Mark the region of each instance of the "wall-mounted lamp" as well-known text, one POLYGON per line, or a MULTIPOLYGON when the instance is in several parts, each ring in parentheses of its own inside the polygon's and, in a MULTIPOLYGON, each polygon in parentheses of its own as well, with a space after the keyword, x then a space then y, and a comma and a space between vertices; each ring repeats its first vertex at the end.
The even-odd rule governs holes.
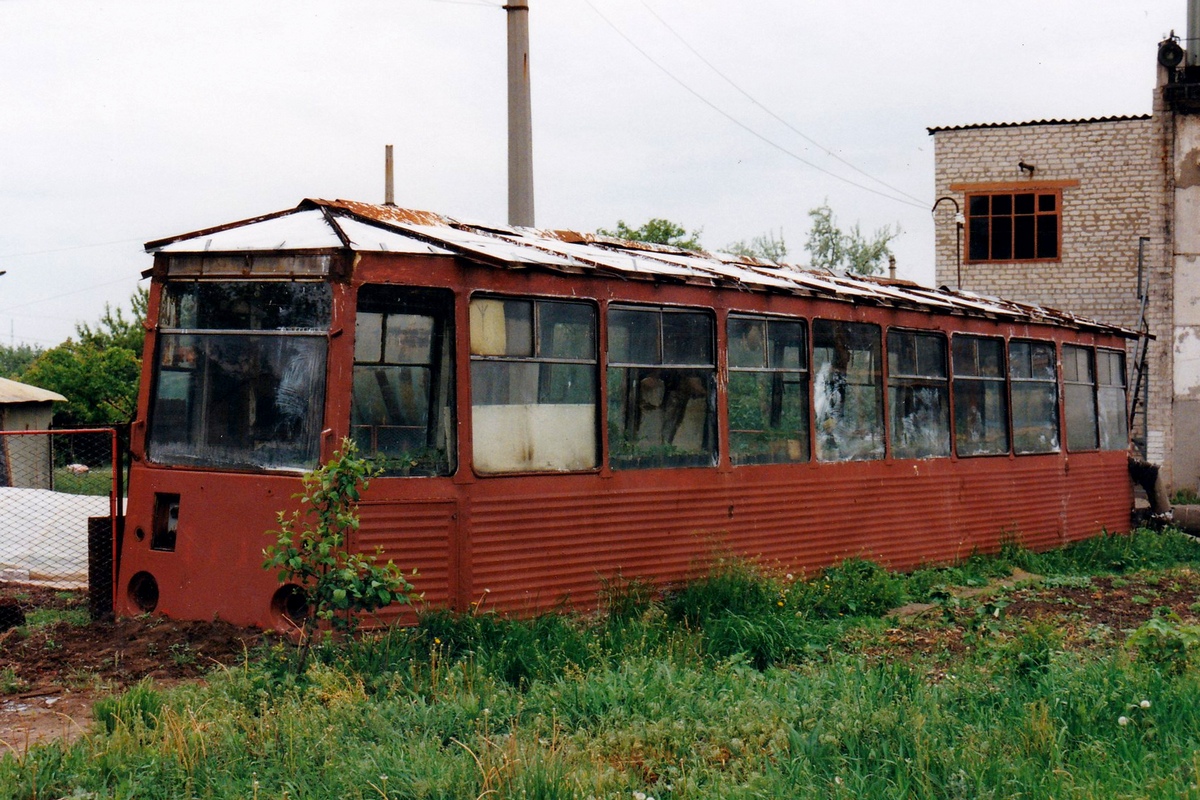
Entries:
POLYGON ((1029 164, 1022 160, 1018 162, 1018 169, 1023 173, 1028 173, 1029 177, 1032 177, 1036 169, 1036 165, 1029 164))
POLYGON ((956 264, 956 288, 961 290, 961 262, 962 234, 965 220, 957 199, 951 196, 942 196, 936 200, 931 209, 931 216, 935 213, 938 205, 947 200, 953 204, 955 211, 954 219, 956 228, 956 242, 955 246, 956 264))

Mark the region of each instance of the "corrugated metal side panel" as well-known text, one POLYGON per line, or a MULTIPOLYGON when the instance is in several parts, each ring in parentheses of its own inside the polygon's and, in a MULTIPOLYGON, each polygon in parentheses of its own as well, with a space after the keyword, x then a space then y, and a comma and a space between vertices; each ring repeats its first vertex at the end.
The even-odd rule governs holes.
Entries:
POLYGON ((1069 473, 1060 456, 940 461, 810 465, 797 469, 789 479, 744 469, 700 481, 680 473, 671 486, 647 487, 627 473, 607 482, 610 488, 602 494, 570 491, 570 480, 548 479, 534 500, 518 500, 481 482, 471 509, 472 595, 488 591, 489 603, 508 611, 544 609, 566 599, 571 604, 591 604, 600 580, 618 573, 666 582, 697 573, 714 554, 751 555, 793 572, 812 571, 850 556, 869 558, 899 569, 957 560, 978 552, 995 552, 1007 538, 1034 549, 1045 549, 1107 529, 1127 530, 1131 495, 1123 469, 1102 463, 1104 454, 1073 456, 1069 473))
MULTIPOLYGON (((358 552, 374 554, 380 548, 380 561, 392 560, 407 574, 415 567, 419 574, 413 581, 418 591, 424 592, 427 604, 446 606, 451 602, 451 545, 456 518, 456 504, 452 501, 407 501, 402 503, 382 502, 364 502, 360 504, 360 526, 353 545, 358 552)), ((396 604, 377 614, 379 623, 410 622, 414 620, 412 609, 396 604)))

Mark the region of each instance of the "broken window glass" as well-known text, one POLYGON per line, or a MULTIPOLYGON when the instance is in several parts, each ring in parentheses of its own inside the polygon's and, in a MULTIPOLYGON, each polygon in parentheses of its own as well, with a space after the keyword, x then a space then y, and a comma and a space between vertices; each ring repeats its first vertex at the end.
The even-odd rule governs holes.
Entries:
POLYGON ((1098 417, 1101 449, 1108 450, 1125 450, 1129 447, 1127 422, 1125 360, 1125 353, 1118 351, 1098 349, 1096 352, 1099 413, 1098 417))
POLYGON ((473 455, 475 470, 484 473, 587 470, 596 468, 599 462, 597 440, 597 314, 591 303, 542 300, 475 298, 470 304, 473 455))
POLYGON ((163 292, 152 387, 153 398, 148 430, 148 456, 158 463, 248 469, 309 469, 317 464, 323 416, 328 333, 332 303, 331 286, 322 282, 280 281, 190 281, 168 283, 163 292))
POLYGON ((890 432, 894 458, 914 458, 947 457, 950 453, 949 396, 945 337, 940 334, 898 330, 890 330, 888 336, 888 344, 890 432))
POLYGON ((1055 345, 1051 342, 1011 340, 1009 344, 1013 437, 1014 452, 1021 454, 1058 452, 1060 448, 1058 417, 1057 377, 1055 345))
POLYGON ((1005 379, 1004 342, 1000 339, 961 335, 956 335, 952 341, 952 355, 954 375, 953 389, 956 452, 960 456, 1008 454, 1008 415, 1005 379))
POLYGON ((1063 345, 1062 352, 1065 414, 1067 426, 1067 447, 1072 451, 1098 449, 1097 413, 1093 353, 1091 348, 1074 345, 1063 345))
POLYGON ((878 459, 884 456, 881 352, 881 329, 879 325, 815 319, 813 323, 813 353, 815 430, 814 434, 817 459, 821 461, 843 461, 878 459))
POLYGON ((612 306, 608 315, 608 428, 611 466, 615 469, 698 466, 712 466, 717 463, 716 414, 716 378, 712 316, 707 312, 660 308, 639 308, 612 306))
POLYGON ((809 460, 807 349, 804 322, 796 320, 730 315, 728 322, 728 355, 729 373, 728 394, 731 460, 736 465, 769 463, 803 462, 809 460))
POLYGON ((361 453, 373 460, 386 476, 427 476, 452 474, 455 467, 453 408, 453 296, 449 291, 366 284, 359 288, 356 314, 350 432, 361 453))

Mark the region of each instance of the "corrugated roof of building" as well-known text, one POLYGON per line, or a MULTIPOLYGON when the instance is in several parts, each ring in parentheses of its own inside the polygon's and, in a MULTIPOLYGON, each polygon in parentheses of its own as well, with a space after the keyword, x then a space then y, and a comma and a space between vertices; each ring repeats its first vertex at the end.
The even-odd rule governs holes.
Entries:
POLYGON ((57 393, 9 379, 0 378, 0 404, 28 403, 41 402, 64 402, 68 399, 57 393))
POLYGON ((977 129, 1056 125, 1070 125, 1149 120, 1153 117, 1148 114, 1141 115, 1124 115, 1075 119, 1060 119, 1034 120, 1018 122, 999 122, 927 127, 927 132, 931 135, 939 132, 977 129))
POLYGON ((335 249, 457 257, 497 268, 540 268, 562 272, 670 282, 809 296, 841 301, 1022 322, 1053 324, 1135 337, 1137 332, 1049 308, 1013 302, 943 287, 936 289, 905 281, 845 274, 718 252, 695 251, 580 232, 470 223, 433 213, 353 201, 307 199, 293 209, 147 243, 147 252, 167 253, 328 252, 335 249))

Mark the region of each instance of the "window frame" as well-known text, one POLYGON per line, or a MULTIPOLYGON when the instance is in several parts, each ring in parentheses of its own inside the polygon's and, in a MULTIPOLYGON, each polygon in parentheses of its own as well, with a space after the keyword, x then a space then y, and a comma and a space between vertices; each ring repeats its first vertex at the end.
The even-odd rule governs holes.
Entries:
POLYGON ((382 459, 384 471, 380 477, 448 477, 457 473, 459 464, 457 436, 457 368, 455 304, 453 293, 450 289, 382 283, 364 283, 357 287, 355 295, 355 338, 351 362, 349 421, 350 436, 357 441, 356 429, 371 428, 372 448, 359 448, 360 455, 368 460, 382 459), (438 463, 431 468, 414 456, 407 465, 390 461, 398 456, 378 450, 378 429, 385 427, 417 427, 355 424, 357 371, 371 367, 408 369, 421 368, 428 370, 428 394, 426 398, 426 450, 436 449, 428 440, 436 438, 437 416, 443 407, 446 415, 445 446, 438 463), (425 316, 433 319, 430 335, 428 363, 388 360, 388 317, 425 316), (360 360, 359 314, 380 315, 378 360, 360 360), (363 310, 364 302, 368 307, 381 308, 387 306, 388 310, 363 310))
POLYGON ((1101 440, 1099 426, 1099 406, 1097 390, 1098 374, 1097 376, 1096 348, 1091 345, 1064 342, 1060 356, 1062 363, 1063 406, 1067 433, 1066 440, 1066 449, 1068 453, 1088 452, 1099 452, 1101 448, 1101 440), (1091 428, 1092 438, 1090 444, 1083 446, 1072 445, 1071 406, 1068 390, 1072 386, 1088 388, 1091 401, 1091 428), (1068 349, 1083 351, 1088 357, 1088 364, 1091 374, 1088 380, 1068 380, 1066 366, 1068 349))
POLYGON ((951 401, 950 338, 945 332, 937 330, 896 327, 889 327, 884 338, 884 362, 888 365, 885 383, 885 394, 887 398, 886 425, 889 458, 896 460, 909 460, 952 457, 954 438, 951 425, 952 411, 951 401), (892 392, 917 387, 941 388, 942 392, 946 440, 944 453, 897 454, 895 422, 895 400, 892 392), (919 373, 910 374, 892 370, 892 347, 893 337, 913 337, 914 355, 918 371, 921 367, 920 348, 917 341, 921 336, 939 340, 942 344, 941 376, 919 373))
POLYGON ((1036 339, 1025 337, 1010 337, 1007 342, 1007 369, 1009 388, 1010 446, 1015 456, 1056 454, 1064 451, 1064 423, 1060 407, 1063 395, 1058 344, 1052 340, 1036 339), (1049 385, 1054 388, 1054 398, 1052 406, 1054 413, 1055 446, 1051 449, 1033 450, 1019 449, 1017 443, 1017 420, 1015 414, 1015 389, 1018 384, 1022 386, 1049 385), (1050 346, 1053 356, 1054 378, 1049 380, 1032 377, 1032 349, 1033 345, 1050 346), (1013 368, 1012 349, 1014 344, 1030 346, 1031 368, 1031 377, 1018 377, 1013 368))
MULTIPOLYGON (((731 466, 740 467, 773 464, 796 464, 812 462, 811 383, 810 355, 811 341, 809 324, 807 318, 732 310, 725 317, 725 366, 729 374, 726 384, 725 403, 729 418, 728 429, 728 446, 731 466), (789 457, 782 459, 744 455, 740 458, 734 442, 732 399, 733 393, 733 373, 780 376, 780 416, 784 414, 784 398, 788 375, 798 376, 798 383, 803 393, 803 402, 800 410, 803 428, 799 433, 799 451, 795 457, 791 457, 791 439, 786 438, 789 457), (763 323, 765 332, 762 344, 763 352, 763 367, 735 366, 731 357, 732 345, 731 325, 738 319, 763 323), (798 367, 773 365, 774 356, 771 344, 774 340, 770 333, 771 324, 799 325, 801 340, 798 367)), ((782 427, 767 430, 782 432, 782 427)))
MULTIPOLYGON (((722 394, 719 387, 718 316, 715 309, 705 306, 646 304, 623 301, 611 301, 603 309, 604 346, 603 351, 603 423, 607 468, 615 472, 648 469, 700 468, 705 469, 718 468, 722 460, 720 421, 722 394), (613 438, 614 424, 619 424, 624 432, 628 433, 628 409, 623 409, 619 420, 614 422, 614 394, 611 384, 614 370, 633 370, 704 371, 709 379, 706 396, 706 413, 701 434, 703 439, 709 439, 709 446, 696 453, 665 453, 660 456, 666 463, 637 463, 653 456, 649 453, 633 452, 627 455, 616 455, 621 443, 613 438), (626 311, 657 314, 657 362, 619 361, 613 358, 613 314, 626 311), (703 315, 708 321, 707 362, 667 361, 667 345, 664 321, 668 315, 703 315)), ((622 400, 627 404, 631 399, 623 393, 622 400)))
POLYGON ((1052 263, 1061 261, 1063 229, 1062 218, 1062 187, 1031 185, 1027 187, 1010 186, 969 191, 964 194, 965 226, 963 261, 968 264, 1044 262, 1052 263), (1017 257, 1018 220, 1032 219, 1033 256, 1017 257), (1050 217, 1055 220, 1054 255, 1039 255, 1041 225, 1037 220, 1050 217), (995 237, 995 220, 1007 220, 1009 231, 1007 256, 998 256, 993 253, 995 237), (976 257, 973 245, 981 225, 976 225, 976 221, 986 221, 986 256, 976 257), (1033 211, 1017 213, 1017 197, 1032 194, 1033 211), (994 206, 996 197, 1008 199, 1009 212, 996 214, 994 206), (975 199, 987 198, 988 210, 983 215, 973 208, 975 199), (1042 200, 1045 196, 1054 198, 1054 209, 1042 210, 1042 200))
MULTIPOLYGON (((518 475, 541 474, 586 474, 598 472, 602 467, 603 461, 601 428, 603 419, 601 409, 604 399, 601 387, 601 306, 595 300, 587 298, 502 293, 482 291, 472 294, 468 300, 468 316, 474 302, 491 300, 503 302, 528 303, 530 307, 530 342, 528 355, 491 354, 476 354, 469 319, 466 348, 468 355, 467 372, 470 385, 465 399, 472 416, 472 470, 480 478, 494 478, 518 475), (539 402, 533 405, 552 405, 540 403, 542 377, 541 365, 559 365, 589 367, 592 378, 591 406, 593 411, 592 431, 593 462, 590 466, 573 468, 536 467, 499 470, 485 470, 480 468, 478 456, 479 428, 476 418, 476 397, 477 385, 475 369, 477 364, 530 364, 538 366, 538 382, 539 402), (591 358, 577 358, 542 355, 542 307, 556 304, 587 307, 592 312, 591 345, 591 358)), ((478 407, 513 404, 482 404, 478 407)))
MULTIPOLYGON (((998 457, 1006 457, 1012 454, 1012 426, 1009 387, 1008 341, 1004 336, 957 332, 951 337, 949 357, 951 374, 951 412, 954 428, 953 439, 954 453, 957 458, 998 457), (1005 406, 1000 416, 1004 423, 1004 449, 992 451, 962 452, 962 433, 960 429, 959 398, 958 386, 960 382, 981 384, 999 383, 1000 397, 1005 406), (960 374, 956 366, 955 342, 966 339, 981 340, 998 343, 1001 362, 998 376, 988 376, 976 374, 960 374)), ((978 364, 978 348, 976 348, 975 360, 978 364)))
MULTIPOLYGON (((885 326, 878 322, 816 317, 811 320, 810 368, 811 382, 810 403, 813 408, 813 459, 819 463, 838 463, 864 461, 882 461, 887 458, 888 422, 886 415, 886 401, 887 388, 884 378, 884 366, 887 356, 885 345, 885 326), (846 331, 856 337, 865 335, 868 328, 874 329, 872 338, 873 351, 857 350, 853 352, 871 352, 876 362, 871 369, 872 382, 868 383, 853 383, 845 379, 848 373, 841 373, 842 394, 839 399, 844 410, 849 396, 846 387, 858 387, 858 393, 870 386, 875 392, 872 431, 877 432, 877 441, 852 436, 848 441, 866 442, 867 447, 846 452, 835 433, 849 417, 845 414, 832 413, 835 402, 831 396, 828 416, 823 418, 817 405, 818 389, 836 392, 840 381, 836 379, 822 387, 818 386, 823 365, 818 365, 818 350, 837 350, 836 327, 830 328, 829 333, 836 335, 831 348, 818 343, 818 329, 826 325, 862 329, 857 333, 846 331), (830 443, 823 448, 821 439, 823 432, 830 443)), ((862 397, 853 397, 854 404, 859 405, 862 397)))

